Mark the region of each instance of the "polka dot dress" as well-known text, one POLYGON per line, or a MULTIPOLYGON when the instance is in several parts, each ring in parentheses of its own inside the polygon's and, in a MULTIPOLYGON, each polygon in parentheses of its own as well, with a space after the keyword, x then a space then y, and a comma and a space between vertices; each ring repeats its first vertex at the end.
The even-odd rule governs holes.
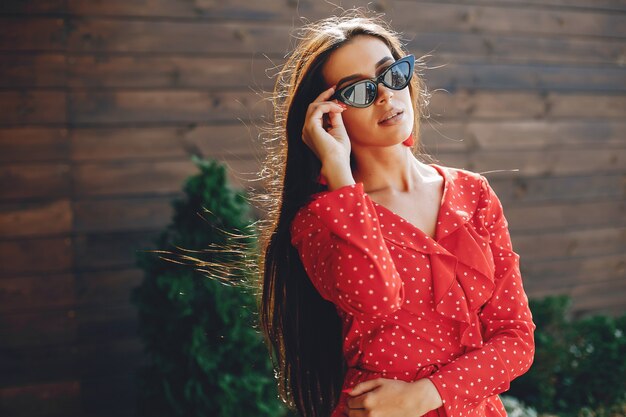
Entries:
MULTIPOLYGON (((291 225, 291 240, 311 281, 321 296, 334 304, 343 323, 343 351, 349 368, 344 383, 344 389, 351 388, 363 381, 381 377, 409 381, 427 378, 433 382, 443 400, 443 406, 427 413, 426 417, 503 417, 507 414, 498 395, 509 389, 511 380, 525 373, 533 363, 535 326, 523 287, 519 266, 519 255, 513 251, 507 223, 500 201, 485 176, 462 169, 430 164, 444 179, 444 189, 434 239, 396 213, 373 201, 365 192, 362 182, 314 194, 311 201, 298 211, 291 225)), ((342 393, 339 404, 330 417, 347 416, 346 393, 342 393)))

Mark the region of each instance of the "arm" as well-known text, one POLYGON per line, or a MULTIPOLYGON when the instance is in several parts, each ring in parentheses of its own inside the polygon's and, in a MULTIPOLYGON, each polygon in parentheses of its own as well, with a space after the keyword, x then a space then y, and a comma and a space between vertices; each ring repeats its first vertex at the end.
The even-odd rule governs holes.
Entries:
POLYGON ((467 352, 439 369, 436 373, 427 377, 436 387, 442 399, 445 412, 448 417, 462 417, 486 398, 507 391, 510 387, 510 381, 525 373, 533 363, 535 350, 534 337, 535 326, 528 304, 528 299, 524 291, 519 266, 519 255, 513 250, 506 220, 501 203, 485 177, 481 176, 482 210, 483 221, 490 234, 490 245, 495 265, 495 289, 489 301, 480 309, 478 314, 484 330, 484 345, 480 348, 467 352))
POLYGON ((291 242, 298 252, 303 265, 313 284, 323 298, 334 303, 347 313, 369 319, 392 313, 400 308, 404 299, 404 285, 396 268, 382 235, 377 215, 372 203, 363 191, 363 182, 346 185, 325 193, 298 211, 291 225, 291 242))

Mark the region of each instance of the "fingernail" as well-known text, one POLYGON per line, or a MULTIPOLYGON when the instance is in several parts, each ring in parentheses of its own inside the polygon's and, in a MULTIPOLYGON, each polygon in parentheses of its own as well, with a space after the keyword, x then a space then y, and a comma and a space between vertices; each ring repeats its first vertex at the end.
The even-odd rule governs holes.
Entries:
POLYGON ((352 388, 350 388, 342 390, 342 392, 347 393, 349 394, 352 390, 352 388))

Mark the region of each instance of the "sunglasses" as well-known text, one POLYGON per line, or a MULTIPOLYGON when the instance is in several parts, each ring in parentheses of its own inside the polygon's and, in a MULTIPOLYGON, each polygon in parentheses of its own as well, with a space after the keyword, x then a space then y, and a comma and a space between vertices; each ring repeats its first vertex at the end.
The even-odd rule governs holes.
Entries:
POLYGON ((409 83, 413 74, 415 60, 414 55, 408 55, 393 63, 381 73, 378 77, 370 79, 364 79, 348 85, 335 92, 329 100, 336 99, 352 107, 363 108, 370 106, 376 99, 378 92, 378 84, 382 82, 387 87, 394 90, 403 90, 409 83))

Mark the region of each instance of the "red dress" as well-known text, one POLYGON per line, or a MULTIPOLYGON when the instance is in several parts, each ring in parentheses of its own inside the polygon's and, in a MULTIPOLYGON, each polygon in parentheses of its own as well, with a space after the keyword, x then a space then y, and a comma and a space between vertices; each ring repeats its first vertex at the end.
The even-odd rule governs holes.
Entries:
MULTIPOLYGON (((312 200, 298 211, 291 225, 292 241, 313 284, 323 298, 335 304, 343 325, 343 350, 348 366, 343 388, 351 388, 363 381, 381 377, 409 381, 427 378, 433 382, 443 400, 442 406, 425 414, 426 417, 503 417, 507 415, 498 394, 509 390, 510 381, 526 372, 534 360, 534 324, 519 269, 519 255, 513 250, 501 203, 484 176, 462 169, 430 164, 444 177, 444 188, 434 239, 396 213, 373 201, 364 191, 362 182, 315 194, 312 200)), ((331 417, 347 416, 346 393, 342 393, 340 400, 331 417)))

